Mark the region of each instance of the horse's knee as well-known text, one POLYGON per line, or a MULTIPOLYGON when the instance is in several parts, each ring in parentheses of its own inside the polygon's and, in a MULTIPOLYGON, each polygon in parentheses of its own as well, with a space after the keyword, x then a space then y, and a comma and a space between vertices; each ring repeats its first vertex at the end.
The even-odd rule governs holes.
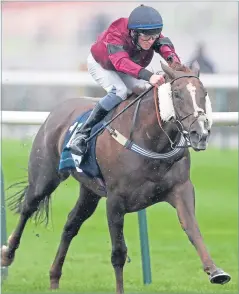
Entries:
POLYGON ((78 232, 81 225, 81 223, 78 219, 78 221, 72 221, 71 217, 71 213, 70 215, 69 213, 68 220, 65 225, 63 231, 63 238, 69 240, 70 240, 77 235, 78 232))
POLYGON ((63 236, 64 239, 66 239, 70 240, 76 236, 78 232, 79 231, 74 228, 72 227, 74 226, 70 226, 68 227, 64 227, 63 236))
POLYGON ((115 267, 120 267, 124 266, 127 256, 127 248, 122 246, 123 247, 118 247, 117 249, 113 249, 112 252, 111 258, 111 262, 114 268, 115 267))

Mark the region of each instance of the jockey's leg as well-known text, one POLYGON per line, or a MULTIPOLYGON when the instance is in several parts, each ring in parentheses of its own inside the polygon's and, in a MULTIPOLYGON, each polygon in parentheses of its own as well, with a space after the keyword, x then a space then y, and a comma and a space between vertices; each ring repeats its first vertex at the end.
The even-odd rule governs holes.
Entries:
POLYGON ((75 134, 71 142, 70 148, 72 153, 78 155, 82 155, 85 153, 87 145, 86 146, 85 140, 89 137, 90 131, 92 127, 102 120, 112 109, 126 99, 128 90, 118 73, 116 72, 103 69, 93 58, 90 54, 88 61, 88 68, 90 73, 96 82, 106 90, 107 94, 102 98, 100 100, 92 111, 89 117, 86 121, 75 134))
POLYGON ((137 79, 131 76, 127 75, 123 73, 119 73, 119 75, 123 81, 129 92, 129 91, 139 95, 140 94, 144 91, 151 87, 151 84, 146 81, 141 79, 137 79))

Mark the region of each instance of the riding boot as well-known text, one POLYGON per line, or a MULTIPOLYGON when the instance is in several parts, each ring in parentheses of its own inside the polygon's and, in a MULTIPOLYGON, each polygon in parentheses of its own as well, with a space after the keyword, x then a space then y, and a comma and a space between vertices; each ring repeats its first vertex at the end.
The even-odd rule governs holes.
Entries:
POLYGON ((108 111, 103 108, 98 102, 95 107, 86 121, 75 134, 75 135, 70 144, 70 148, 72 153, 80 156, 84 154, 86 150, 87 146, 86 142, 84 141, 89 137, 90 133, 90 130, 108 114, 108 111))

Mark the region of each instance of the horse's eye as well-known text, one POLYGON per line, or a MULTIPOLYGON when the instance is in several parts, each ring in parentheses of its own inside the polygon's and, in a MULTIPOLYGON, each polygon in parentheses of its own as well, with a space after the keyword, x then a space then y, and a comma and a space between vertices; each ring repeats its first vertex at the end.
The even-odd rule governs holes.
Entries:
POLYGON ((180 94, 178 90, 174 90, 173 93, 175 98, 177 98, 181 99, 181 98, 180 94))

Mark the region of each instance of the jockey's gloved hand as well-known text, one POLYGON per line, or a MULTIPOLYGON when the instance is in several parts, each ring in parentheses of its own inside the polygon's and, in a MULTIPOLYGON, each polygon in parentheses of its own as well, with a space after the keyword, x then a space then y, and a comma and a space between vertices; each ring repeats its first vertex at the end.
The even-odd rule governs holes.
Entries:
POLYGON ((150 78, 149 83, 152 85, 157 87, 163 84, 164 82, 165 84, 165 80, 163 75, 161 75, 153 74, 150 78))

